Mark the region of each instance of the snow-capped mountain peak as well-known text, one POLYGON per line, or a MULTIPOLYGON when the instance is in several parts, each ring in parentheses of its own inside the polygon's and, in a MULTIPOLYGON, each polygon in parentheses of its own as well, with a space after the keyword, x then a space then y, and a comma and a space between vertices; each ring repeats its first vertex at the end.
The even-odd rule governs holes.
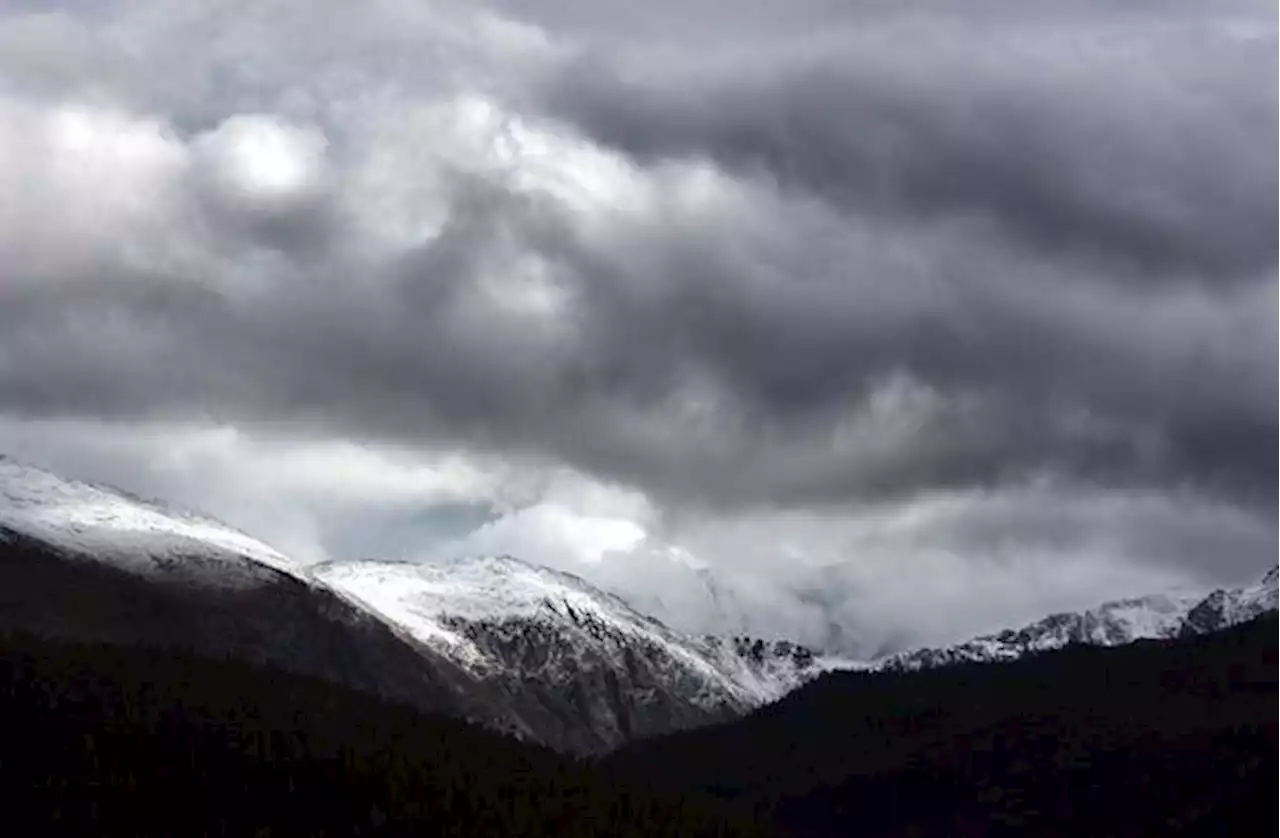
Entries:
POLYGON ((34 538, 69 552, 110 563, 131 572, 144 574, 163 573, 192 577, 209 584, 233 585, 250 583, 276 571, 297 572, 296 563, 264 543, 211 518, 136 497, 116 489, 70 479, 0 456, 0 539, 5 530, 34 538))
POLYGON ((525 563, 509 556, 480 556, 459 559, 442 564, 384 561, 329 562, 312 567, 311 574, 324 584, 339 591, 408 632, 414 638, 458 659, 462 663, 480 671, 502 666, 456 627, 461 621, 472 623, 518 619, 567 619, 577 623, 589 618, 618 627, 631 627, 649 619, 631 610, 619 597, 597 590, 577 576, 525 563))
POLYGON ((312 569, 317 580, 480 677, 504 683, 522 705, 522 713, 554 726, 564 720, 562 734, 587 750, 615 744, 634 737, 727 718, 775 699, 834 664, 793 643, 699 637, 680 633, 631 607, 626 601, 572 574, 529 564, 508 556, 484 556, 437 564, 370 561, 328 563, 312 569))
POLYGON ((600 589, 579 576, 501 555, 468 557, 440 564, 378 561, 332 562, 314 567, 312 573, 325 584, 347 594, 410 632, 416 639, 439 648, 480 669, 501 669, 505 663, 467 637, 461 626, 525 621, 553 625, 582 634, 585 642, 600 646, 602 632, 633 642, 664 647, 673 658, 723 684, 725 691, 756 702, 778 697, 785 684, 758 685, 759 677, 742 684, 723 670, 726 656, 738 663, 745 651, 724 640, 687 636, 634 609, 618 595, 600 589))
POLYGON ((1280 605, 1280 592, 1277 588, 1277 569, 1271 569, 1258 584, 1235 589, 1221 589, 1213 592, 1194 605, 1189 611, 1180 630, 1180 634, 1200 634, 1218 630, 1247 621, 1267 611, 1275 611, 1280 605))
POLYGON ((606 619, 625 619, 655 622, 635 611, 620 597, 602 590, 577 575, 525 562, 508 555, 463 557, 444 564, 426 564, 412 565, 418 578, 435 581, 432 588, 440 598, 440 607, 454 616, 475 619, 533 616, 546 608, 560 615, 565 610, 595 614, 606 619))

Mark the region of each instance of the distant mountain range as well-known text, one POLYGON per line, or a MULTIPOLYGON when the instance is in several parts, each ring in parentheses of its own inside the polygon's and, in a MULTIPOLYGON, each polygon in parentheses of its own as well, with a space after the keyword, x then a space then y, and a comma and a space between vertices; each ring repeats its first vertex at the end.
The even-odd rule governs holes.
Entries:
POLYGON ((917 650, 874 661, 841 660, 784 640, 690 635, 676 630, 578 577, 504 556, 470 558, 442 565, 350 560, 305 567, 270 547, 217 521, 105 487, 64 478, 0 457, 0 629, 20 629, 52 637, 122 644, 179 647, 311 675, 472 721, 563 750, 594 754, 639 739, 734 718, 773 701, 833 669, 918 669, 965 661, 1003 661, 1075 643, 1113 646, 1142 638, 1167 638, 1216 631, 1278 607, 1275 569, 1259 585, 1197 597, 1151 596, 1112 602, 1084 612, 1053 615, 1031 625, 943 648, 917 650))
POLYGON ((1246 622, 1261 614, 1278 608, 1277 569, 1272 568, 1258 584, 1240 588, 1216 590, 1207 595, 1151 595, 1108 602, 1090 610, 1054 614, 1024 627, 981 636, 952 646, 921 649, 897 654, 876 662, 875 668, 887 670, 921 669, 957 663, 1006 661, 1073 644, 1116 646, 1142 639, 1164 639, 1208 633, 1246 622))

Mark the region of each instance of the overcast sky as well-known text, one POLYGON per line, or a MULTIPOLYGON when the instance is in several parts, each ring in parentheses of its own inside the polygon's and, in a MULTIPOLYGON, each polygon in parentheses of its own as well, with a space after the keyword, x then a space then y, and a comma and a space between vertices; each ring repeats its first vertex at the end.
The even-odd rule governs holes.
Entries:
POLYGON ((306 560, 376 556, 428 560, 495 550, 585 573, 692 630, 746 629, 859 651, 950 638, 1123 594, 1250 581, 1277 559, 1277 21, 1274 3, 811 0, 504 0, 500 3, 324 0, 22 3, 0 2, 0 452, 208 511, 306 560))

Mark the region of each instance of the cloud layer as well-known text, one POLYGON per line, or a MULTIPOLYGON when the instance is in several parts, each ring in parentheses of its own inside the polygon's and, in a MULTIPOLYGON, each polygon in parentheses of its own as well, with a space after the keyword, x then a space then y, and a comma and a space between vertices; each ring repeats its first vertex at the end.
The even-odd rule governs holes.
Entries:
POLYGON ((1065 585, 1055 603, 1141 583, 1235 578, 1276 551, 1276 48, 1274 10, 1261 4, 921 4, 656 3, 624 13, 570 0, 481 5, 387 1, 369 4, 130 4, 5 11, 0 48, 0 441, 46 459, 66 433, 82 434, 67 468, 156 486, 246 521, 297 521, 284 537, 317 554, 506 548, 581 565, 632 589, 674 548, 786 592, 787 604, 748 608, 763 627, 839 565, 840 624, 870 635, 908 631, 880 555, 929 567, 935 547, 958 556, 929 601, 944 605, 932 634, 980 622, 959 605, 988 578, 1009 580, 991 610, 1019 614, 1065 585), (294 511, 266 517, 233 489, 249 473, 241 458, 286 462, 308 478, 251 493, 294 511), (160 454, 193 437, 228 438, 214 472, 184 466, 155 481, 160 454), (124 436, 130 456, 90 456, 96 440, 124 436), (315 489, 327 467, 347 476, 327 500, 315 489), (422 489, 427 472, 449 474, 447 492, 422 489), (783 530, 804 561, 784 561, 783 530), (1022 551, 1015 568, 992 557, 1022 551))

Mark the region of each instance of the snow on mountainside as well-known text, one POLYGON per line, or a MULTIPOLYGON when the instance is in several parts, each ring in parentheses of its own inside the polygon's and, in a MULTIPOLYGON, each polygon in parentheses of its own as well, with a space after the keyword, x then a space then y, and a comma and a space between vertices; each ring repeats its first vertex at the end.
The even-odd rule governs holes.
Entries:
MULTIPOLYGON (((508 663, 501 652, 485 645, 469 627, 519 621, 560 626, 582 646, 616 657, 629 644, 661 648, 674 664, 702 677, 716 700, 724 694, 749 705, 772 700, 798 684, 806 671, 823 666, 807 649, 783 642, 770 644, 687 636, 632 608, 622 598, 599 589, 575 575, 526 563, 508 556, 466 558, 441 565, 378 561, 336 562, 314 567, 313 574, 324 583, 348 594, 413 635, 481 674, 504 670, 508 663)), ((546 668, 571 667, 574 661, 548 660, 546 668)))
POLYGON ((114 489, 63 478, 0 456, 0 540, 6 530, 33 538, 60 549, 109 563, 126 570, 143 575, 161 573, 197 578, 200 582, 219 586, 251 584, 277 575, 272 571, 297 572, 297 567, 289 558, 261 542, 210 518, 145 501, 114 489))
POLYGON ((1243 588, 1214 591, 1190 609, 1179 631, 1183 635, 1208 633, 1247 621, 1267 611, 1276 611, 1280 605, 1280 592, 1277 587, 1279 569, 1272 569, 1259 584, 1243 588))
POLYGON ((1277 569, 1272 569, 1258 585, 1241 588, 1217 590, 1207 596, 1175 595, 1152 595, 1109 602, 1084 612, 1054 614, 1027 626, 978 637, 950 647, 921 649, 894 655, 877 662, 875 668, 887 670, 917 669, 967 662, 991 662, 1015 659, 1036 652, 1059 648, 1075 643, 1105 646, 1115 646, 1143 639, 1161 639, 1216 631, 1251 619, 1269 610, 1277 610, 1277 569))
POLYGON ((836 664, 792 643, 696 637, 681 634, 576 576, 503 556, 464 559, 441 565, 369 561, 330 563, 313 569, 317 578, 482 678, 505 684, 522 716, 551 731, 551 740, 580 750, 598 750, 634 738, 728 718, 775 699, 836 664))

